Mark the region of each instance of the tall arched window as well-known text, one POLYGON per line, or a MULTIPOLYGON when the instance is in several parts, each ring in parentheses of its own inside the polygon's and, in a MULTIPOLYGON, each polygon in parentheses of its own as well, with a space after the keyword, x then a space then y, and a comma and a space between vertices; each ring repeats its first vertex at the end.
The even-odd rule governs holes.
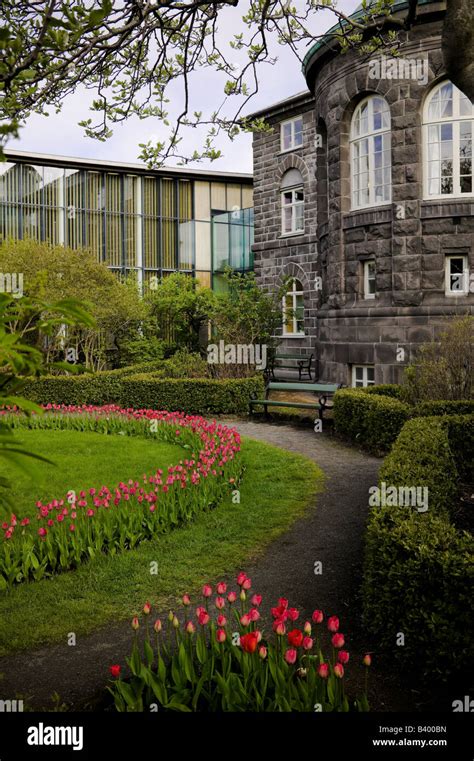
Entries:
POLYGON ((386 101, 379 96, 373 95, 363 100, 357 107, 352 118, 350 138, 351 148, 351 174, 352 208, 356 209, 391 202, 391 148, 390 115, 389 107, 386 101))
POLYGON ((300 281, 296 278, 291 281, 289 289, 283 298, 283 336, 300 336, 304 335, 304 294, 303 287, 300 281))
POLYGON ((282 224, 282 235, 290 235, 304 232, 304 202, 303 179, 301 174, 297 168, 291 168, 283 176, 281 183, 281 202, 282 224))
POLYGON ((474 118, 474 108, 468 98, 448 80, 436 86, 429 95, 426 101, 424 111, 424 181, 426 198, 440 198, 451 196, 473 195, 472 145, 474 118))

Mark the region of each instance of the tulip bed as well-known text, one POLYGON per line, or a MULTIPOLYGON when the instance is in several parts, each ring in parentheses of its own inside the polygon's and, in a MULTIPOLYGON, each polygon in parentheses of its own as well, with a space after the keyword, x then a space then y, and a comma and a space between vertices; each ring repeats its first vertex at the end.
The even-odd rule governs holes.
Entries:
POLYGON ((190 711, 327 712, 368 711, 367 690, 368 669, 371 663, 370 653, 364 656, 365 688, 358 699, 351 699, 346 695, 344 681, 350 654, 345 648, 345 637, 339 630, 339 618, 331 615, 323 625, 324 615, 319 609, 313 612, 311 621, 306 621, 300 629, 296 623, 301 613, 290 606, 287 599, 281 598, 271 612, 273 620, 273 639, 267 638, 263 632, 261 610, 262 596, 251 593, 251 581, 242 571, 237 578, 238 591, 227 591, 227 584, 217 583, 215 594, 209 584, 203 585, 200 603, 193 612, 190 596, 185 594, 182 599, 184 614, 181 619, 171 610, 165 626, 159 618, 151 625, 151 606, 148 602, 143 606, 144 638, 140 643, 139 632, 143 625, 136 616, 132 621, 134 639, 131 657, 127 661, 131 676, 127 681, 121 678, 122 666, 114 663, 109 668, 113 681, 110 688, 117 711, 190 711), (332 655, 323 656, 323 647, 328 647, 332 655), (323 644, 325 631, 331 642, 323 644))
POLYGON ((47 405, 43 414, 28 417, 14 413, 4 413, 6 420, 13 429, 19 427, 117 433, 127 436, 142 436, 180 444, 187 456, 177 464, 127 483, 121 482, 112 489, 105 485, 97 490, 93 488, 76 493, 70 492, 46 503, 38 502, 36 520, 11 514, 10 521, 2 523, 3 539, 0 545, 0 590, 28 580, 39 580, 47 576, 76 567, 85 561, 103 553, 112 555, 135 547, 141 542, 171 530, 190 520, 200 511, 214 508, 224 495, 234 488, 243 471, 239 458, 240 438, 235 430, 200 417, 162 411, 122 409, 114 405, 100 407, 47 405))

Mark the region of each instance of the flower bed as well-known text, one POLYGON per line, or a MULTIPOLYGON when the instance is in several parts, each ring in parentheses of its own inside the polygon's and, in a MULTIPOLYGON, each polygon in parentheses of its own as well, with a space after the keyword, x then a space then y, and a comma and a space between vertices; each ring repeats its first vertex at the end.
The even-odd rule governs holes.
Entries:
POLYGON ((69 492, 45 504, 37 502, 38 513, 35 521, 12 514, 10 521, 2 523, 3 541, 0 545, 0 590, 29 579, 37 580, 57 572, 77 567, 80 563, 101 553, 113 554, 135 547, 142 541, 168 531, 190 520, 201 510, 215 507, 224 494, 234 487, 242 473, 239 461, 240 438, 236 430, 196 416, 187 416, 179 412, 124 409, 114 405, 104 407, 47 405, 44 414, 27 417, 14 413, 3 413, 11 427, 65 429, 144 436, 179 443, 188 455, 177 464, 169 466, 166 472, 159 470, 150 475, 144 474, 139 479, 110 488, 104 484, 98 491, 91 487, 78 493, 69 492))
POLYGON ((237 578, 238 591, 228 591, 226 583, 218 582, 215 593, 209 584, 204 585, 200 602, 193 613, 189 594, 182 597, 184 616, 182 622, 171 610, 165 625, 158 619, 150 625, 151 605, 147 602, 142 610, 145 624, 144 642, 139 641, 140 622, 137 616, 132 619, 132 627, 135 632, 131 658, 127 662, 131 672, 130 681, 121 679, 121 664, 110 665, 110 672, 114 680, 110 688, 117 711, 169 710, 178 711, 306 711, 367 711, 367 676, 372 657, 368 654, 364 657, 365 675, 365 690, 358 699, 350 700, 345 693, 344 679, 350 655, 345 648, 345 637, 339 630, 339 618, 330 615, 325 625, 323 611, 314 610, 311 621, 307 621, 299 628, 296 622, 300 615, 298 610, 289 606, 288 600, 281 598, 272 610, 273 624, 273 639, 266 638, 262 626, 260 609, 262 597, 251 593, 251 581, 242 571, 237 578), (331 656, 324 657, 322 640, 326 630, 329 635, 331 656))

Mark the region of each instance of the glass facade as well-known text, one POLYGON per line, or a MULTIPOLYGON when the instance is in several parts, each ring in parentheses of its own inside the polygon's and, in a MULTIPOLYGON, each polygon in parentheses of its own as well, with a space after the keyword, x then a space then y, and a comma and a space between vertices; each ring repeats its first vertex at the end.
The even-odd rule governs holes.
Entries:
POLYGON ((226 263, 238 270, 250 269, 252 265, 251 245, 253 241, 252 186, 249 182, 215 179, 210 171, 208 180, 180 176, 179 171, 169 178, 164 171, 147 174, 142 172, 135 174, 127 169, 109 169, 99 165, 86 168, 72 166, 52 166, 42 163, 10 160, 0 164, 0 239, 29 237, 54 244, 63 244, 76 249, 83 247, 89 249, 112 270, 122 274, 136 273, 145 288, 151 277, 159 278, 171 272, 180 271, 195 275, 205 285, 213 287, 213 270, 222 270, 226 263))

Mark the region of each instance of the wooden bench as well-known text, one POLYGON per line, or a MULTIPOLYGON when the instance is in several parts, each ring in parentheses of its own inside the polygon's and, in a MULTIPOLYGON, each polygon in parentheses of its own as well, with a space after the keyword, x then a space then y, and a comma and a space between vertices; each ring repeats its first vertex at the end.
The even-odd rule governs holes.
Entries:
POLYGON ((270 354, 269 361, 269 369, 272 379, 275 380, 275 369, 281 368, 290 369, 298 369, 299 379, 301 381, 303 371, 307 373, 312 381, 311 366, 314 358, 314 354, 309 355, 293 354, 280 354, 270 354))
POLYGON ((322 420, 324 411, 332 406, 332 397, 337 390, 343 387, 343 384, 313 383, 274 382, 270 381, 266 386, 265 391, 265 398, 261 399, 252 398, 249 403, 251 415, 255 406, 263 405, 265 415, 268 415, 268 407, 285 407, 318 410, 320 420, 322 420), (309 392, 319 396, 317 402, 293 402, 286 400, 277 400, 269 399, 268 396, 273 391, 309 392), (328 396, 331 397, 328 404, 328 396))

